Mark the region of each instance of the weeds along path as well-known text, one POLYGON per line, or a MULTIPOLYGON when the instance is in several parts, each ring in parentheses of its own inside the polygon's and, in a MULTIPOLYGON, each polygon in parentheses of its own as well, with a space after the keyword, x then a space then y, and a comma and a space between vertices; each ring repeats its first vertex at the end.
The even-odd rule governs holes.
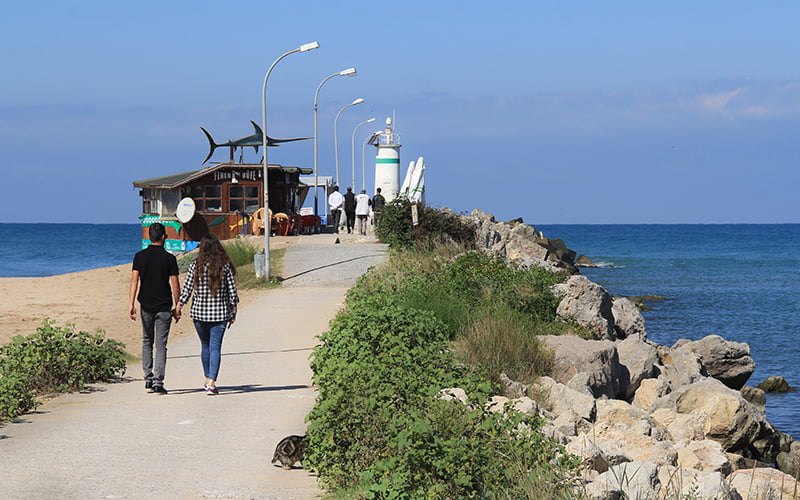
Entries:
POLYGON ((308 359, 317 339, 344 302, 345 293, 359 275, 386 258, 385 246, 354 239, 335 244, 335 235, 306 235, 286 250, 283 287, 266 292, 240 311, 238 320, 225 335, 218 396, 206 396, 202 388, 203 379, 197 338, 190 336, 170 343, 165 384, 170 394, 162 396, 145 392, 140 365, 130 366, 124 381, 92 386, 85 391, 56 398, 11 423, 0 425, 0 498, 151 498, 160 499, 215 498, 304 499, 320 496, 315 477, 300 468, 286 471, 270 463, 276 443, 287 435, 304 433, 306 415, 313 406, 314 396, 308 359))

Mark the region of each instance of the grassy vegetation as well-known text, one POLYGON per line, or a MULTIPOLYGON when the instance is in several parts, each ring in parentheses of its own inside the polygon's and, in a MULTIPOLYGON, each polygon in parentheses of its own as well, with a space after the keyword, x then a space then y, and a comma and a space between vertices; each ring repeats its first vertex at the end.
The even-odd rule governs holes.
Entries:
MULTIPOLYGON (((240 289, 271 289, 279 286, 282 272, 282 261, 286 248, 270 249, 270 281, 256 277, 253 257, 259 250, 252 242, 246 239, 235 239, 222 241, 222 243, 237 269, 236 284, 240 289)), ((185 273, 188 269, 189 265, 196 257, 196 250, 186 254, 178 259, 180 273, 185 273)))
POLYGON ((9 344, 0 348, 0 421, 9 420, 36 407, 36 397, 56 392, 67 392, 79 390, 89 383, 105 381, 122 376, 125 372, 127 356, 122 343, 105 338, 102 331, 92 334, 85 332, 75 332, 74 325, 56 326, 55 322, 46 319, 34 334, 25 337, 16 335, 9 344))
MULTIPOLYGON (((525 382, 552 369, 552 354, 541 348, 537 335, 572 333, 572 326, 555 319, 557 300, 548 289, 565 277, 540 269, 521 269, 484 254, 468 250, 449 231, 462 229, 450 214, 442 213, 448 221, 430 225, 447 231, 418 230, 423 236, 409 244, 404 226, 397 224, 403 235, 390 234, 385 225, 380 238, 395 242, 395 249, 388 263, 362 277, 348 293, 346 310, 337 316, 313 353, 312 368, 319 395, 308 419, 309 448, 304 465, 317 471, 323 484, 338 498, 572 498, 571 482, 577 462, 539 432, 541 418, 507 409, 505 415, 484 410, 484 403, 500 390, 496 382, 501 372, 525 382), (468 403, 440 398, 443 388, 462 387, 468 396, 468 403)), ((436 217, 436 211, 425 211, 428 223, 436 217)))

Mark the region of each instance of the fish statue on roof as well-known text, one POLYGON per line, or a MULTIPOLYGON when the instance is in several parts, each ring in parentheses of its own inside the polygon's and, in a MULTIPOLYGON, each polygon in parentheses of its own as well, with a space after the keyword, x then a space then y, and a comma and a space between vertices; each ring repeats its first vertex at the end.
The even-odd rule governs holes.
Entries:
MULTIPOLYGON (((216 148, 221 147, 231 147, 231 158, 236 148, 253 147, 257 153, 259 147, 263 145, 263 132, 260 126, 255 122, 251 120, 255 133, 249 136, 219 144, 215 143, 213 138, 209 132, 204 128, 200 127, 208 139, 210 149, 207 157, 203 160, 203 164, 209 160, 216 148)), ((285 139, 277 139, 267 136, 267 146, 272 147, 278 146, 282 143, 295 141, 312 139, 312 137, 308 137, 285 139)))

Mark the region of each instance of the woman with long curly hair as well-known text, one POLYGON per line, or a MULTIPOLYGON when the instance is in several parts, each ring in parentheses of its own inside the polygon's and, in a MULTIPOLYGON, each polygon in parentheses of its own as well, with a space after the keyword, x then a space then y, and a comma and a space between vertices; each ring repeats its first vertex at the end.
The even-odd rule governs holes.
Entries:
POLYGON ((182 305, 187 303, 194 292, 190 314, 201 342, 201 357, 205 378, 204 389, 207 395, 218 395, 216 383, 220 366, 222 341, 226 330, 235 320, 239 299, 234 277, 236 273, 235 266, 217 237, 209 232, 200 240, 198 257, 190 264, 175 313, 179 317, 182 305))

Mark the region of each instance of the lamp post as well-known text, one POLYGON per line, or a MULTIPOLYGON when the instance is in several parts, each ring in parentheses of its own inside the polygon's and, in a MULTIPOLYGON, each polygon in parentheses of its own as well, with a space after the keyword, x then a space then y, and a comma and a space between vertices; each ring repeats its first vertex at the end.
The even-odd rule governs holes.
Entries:
POLYGON ((265 280, 269 282, 270 276, 270 255, 269 240, 271 229, 271 221, 269 215, 268 171, 267 125, 266 116, 266 94, 267 82, 271 72, 278 62, 288 55, 298 52, 304 52, 318 48, 319 46, 318 42, 314 41, 303 45, 296 49, 286 52, 275 60, 266 72, 263 83, 262 90, 262 123, 263 171, 264 207, 265 232, 264 239, 265 247, 264 251, 265 259, 265 280))
POLYGON ((350 68, 327 76, 317 87, 314 100, 314 172, 315 176, 314 193, 314 201, 315 233, 319 233, 319 227, 317 224, 318 216, 318 174, 319 170, 318 165, 318 122, 317 113, 318 107, 317 105, 319 92, 325 82, 334 77, 339 76, 356 76, 357 73, 355 68, 350 68))
POLYGON ((351 103, 342 107, 337 114, 335 118, 334 125, 335 158, 335 182, 338 186, 340 180, 339 175, 339 166, 338 143, 338 136, 337 132, 338 126, 338 121, 339 117, 344 110, 350 107, 364 102, 364 98, 358 98, 351 103))
MULTIPOLYGON (((373 117, 356 125, 353 131, 351 142, 351 157, 352 179, 352 184, 354 191, 356 188, 356 182, 355 159, 355 138, 356 132, 360 126, 376 121, 374 117, 373 117)), ((366 189, 363 186, 363 181, 362 184, 362 189, 366 189)), ((362 162, 362 171, 363 169, 363 161, 362 162)), ((363 160, 363 154, 361 159, 363 160)))

